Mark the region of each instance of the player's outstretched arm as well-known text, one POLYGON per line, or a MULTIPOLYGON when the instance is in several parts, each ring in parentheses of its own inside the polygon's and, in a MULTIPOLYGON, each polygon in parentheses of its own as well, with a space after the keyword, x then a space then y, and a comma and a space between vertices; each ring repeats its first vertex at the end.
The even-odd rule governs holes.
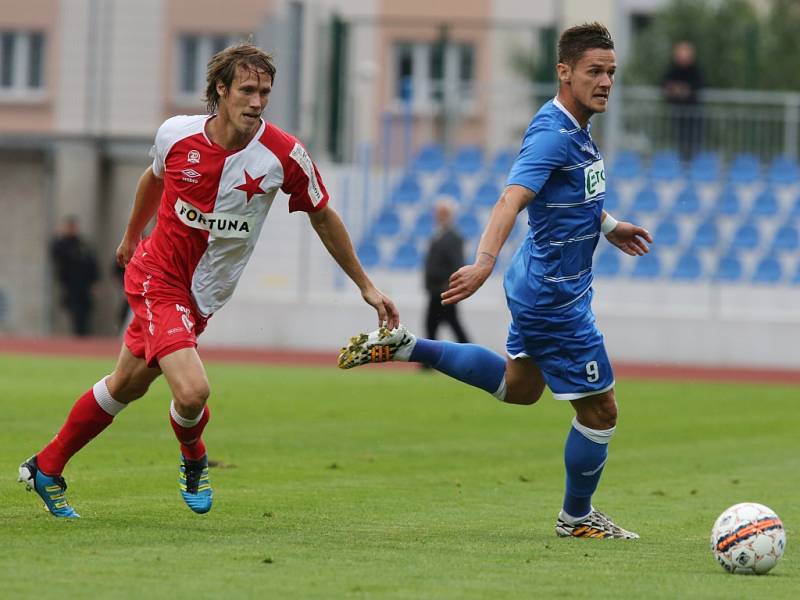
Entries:
POLYGON ((450 277, 448 289, 441 296, 443 305, 454 304, 471 296, 479 289, 490 275, 493 269, 500 251, 511 231, 518 215, 534 197, 534 192, 522 186, 516 185, 508 185, 493 208, 488 222, 482 235, 476 254, 476 259, 473 264, 462 267, 450 277))
POLYGON ((399 312, 392 300, 377 289, 366 274, 357 256, 348 233, 337 212, 331 207, 326 205, 323 209, 309 214, 311 224, 325 247, 337 263, 360 290, 363 299, 378 312, 379 325, 386 325, 390 330, 399 326, 400 322, 399 312))
MULTIPOLYGON (((632 256, 641 256, 649 252, 649 247, 647 243, 653 244, 653 238, 649 231, 641 227, 628 222, 620 221, 615 224, 612 229, 605 234, 608 241, 625 253, 632 256)), ((611 217, 604 211, 603 216, 603 220, 611 217)))
POLYGON ((148 167, 140 178, 138 182, 133 205, 126 230, 116 252, 117 263, 124 267, 130 261, 141 238, 142 233, 149 222, 157 212, 163 190, 163 180, 153 173, 152 167, 148 167))

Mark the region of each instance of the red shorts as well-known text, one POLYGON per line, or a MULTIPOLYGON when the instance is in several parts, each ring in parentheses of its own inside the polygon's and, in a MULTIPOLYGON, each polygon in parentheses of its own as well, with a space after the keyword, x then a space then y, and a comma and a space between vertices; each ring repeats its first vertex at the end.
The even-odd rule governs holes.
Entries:
POLYGON ((208 318, 201 316, 192 299, 190 291, 165 280, 161 275, 147 273, 141 266, 130 262, 125 270, 125 291, 133 314, 133 318, 124 335, 124 343, 134 356, 145 359, 149 367, 156 367, 161 358, 180 349, 196 347, 198 337, 206 327, 208 318))

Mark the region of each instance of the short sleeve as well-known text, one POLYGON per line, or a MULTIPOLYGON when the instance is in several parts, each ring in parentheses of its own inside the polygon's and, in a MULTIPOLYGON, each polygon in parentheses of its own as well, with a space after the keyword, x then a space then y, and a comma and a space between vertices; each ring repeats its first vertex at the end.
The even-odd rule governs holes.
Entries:
POLYGON ((510 171, 507 181, 507 185, 520 185, 529 189, 538 194, 548 179, 552 171, 565 165, 567 137, 554 129, 533 126, 529 129, 523 141, 522 147, 510 171))
POLYGON ((159 178, 164 178, 166 156, 168 151, 171 146, 168 133, 168 125, 169 121, 165 121, 159 128, 156 134, 155 141, 149 152, 149 156, 153 159, 152 168, 153 173, 159 178))
POLYGON ((281 189, 289 195, 289 211, 314 212, 323 208, 329 200, 329 196, 318 170, 305 149, 299 142, 295 141, 286 164, 283 184, 281 189))

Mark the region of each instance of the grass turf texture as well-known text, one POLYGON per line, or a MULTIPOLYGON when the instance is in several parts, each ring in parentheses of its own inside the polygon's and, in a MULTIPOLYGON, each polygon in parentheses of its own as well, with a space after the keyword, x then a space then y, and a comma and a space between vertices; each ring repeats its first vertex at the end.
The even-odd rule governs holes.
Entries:
POLYGON ((1 356, 3 428, 0 444, 0 577, 3 599, 56 594, 61 598, 159 598, 188 597, 359 598, 796 598, 800 573, 800 493, 796 403, 800 390, 791 387, 620 381, 618 388, 621 421, 595 504, 644 538, 636 542, 558 539, 552 531, 563 488, 562 446, 572 414, 569 406, 546 397, 535 407, 511 407, 440 375, 373 368, 342 372, 334 369, 209 365, 213 416, 206 435, 211 459, 225 463, 211 471, 216 506, 207 516, 194 515, 183 505, 177 490, 178 450, 168 423, 168 391, 162 380, 68 465, 69 498, 83 518, 69 523, 46 515, 38 498, 13 482, 18 463, 45 443, 60 425, 74 399, 113 365, 109 361, 1 356), (723 509, 739 501, 759 501, 777 510, 788 530, 788 552, 767 577, 728 576, 713 560, 707 542, 713 521, 723 509))

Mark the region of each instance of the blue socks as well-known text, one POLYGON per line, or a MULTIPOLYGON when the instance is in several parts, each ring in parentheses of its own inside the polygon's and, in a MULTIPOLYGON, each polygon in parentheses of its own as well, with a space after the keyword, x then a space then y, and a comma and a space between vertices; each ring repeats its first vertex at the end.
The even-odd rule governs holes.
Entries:
POLYGON ((498 354, 484 347, 474 344, 462 343, 418 338, 408 361, 426 364, 447 375, 465 383, 484 390, 503 401, 505 394, 505 376, 506 360, 498 354))
POLYGON ((576 519, 580 519, 588 515, 592 511, 591 498, 597 487, 608 455, 608 445, 615 428, 604 430, 596 430, 583 426, 574 419, 565 444, 564 457, 566 469, 566 490, 563 506, 563 510, 567 515, 576 519))

